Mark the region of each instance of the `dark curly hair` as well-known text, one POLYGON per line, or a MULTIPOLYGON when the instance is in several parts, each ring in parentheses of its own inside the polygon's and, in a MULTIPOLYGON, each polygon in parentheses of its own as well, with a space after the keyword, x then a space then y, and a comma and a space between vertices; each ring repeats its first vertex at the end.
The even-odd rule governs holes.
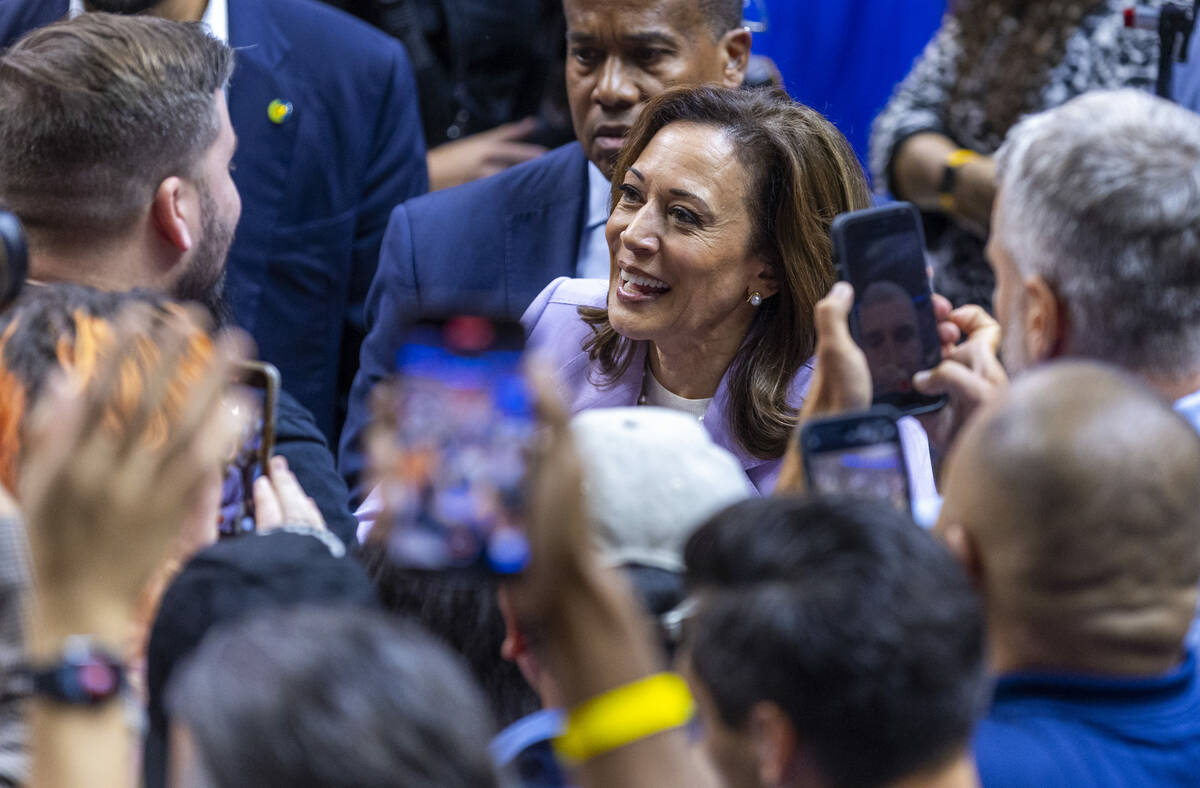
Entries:
POLYGON ((957 77, 951 91, 951 105, 974 105, 982 108, 988 132, 1001 139, 1024 113, 1040 108, 1040 94, 1049 79, 1050 73, 1064 57, 1068 41, 1088 15, 1105 4, 1105 0, 951 0, 951 11, 960 26, 961 51, 957 64, 957 77), (1018 25, 1010 34, 1004 35, 1005 20, 1014 20, 1018 25))

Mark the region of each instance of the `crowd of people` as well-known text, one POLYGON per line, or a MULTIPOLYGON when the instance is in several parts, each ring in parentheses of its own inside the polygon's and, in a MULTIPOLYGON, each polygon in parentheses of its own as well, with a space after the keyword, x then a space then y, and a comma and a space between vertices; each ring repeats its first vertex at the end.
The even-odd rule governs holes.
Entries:
POLYGON ((1156 32, 1126 27, 1123 1, 960 0, 875 121, 869 174, 836 124, 775 86, 746 85, 754 45, 741 0, 552 0, 486 4, 398 0, 9 0, 0 7, 0 211, 19 219, 21 239, 6 224, 0 312, 0 785, 198 787, 289 786, 982 788, 1200 786, 1200 115, 1154 92, 1161 44, 1156 32), (941 406, 891 414, 903 462, 889 494, 809 488, 805 430, 868 413, 879 390, 914 392, 941 406), (928 292, 880 279, 856 294, 835 251, 834 219, 898 199, 922 211, 928 292), (221 526, 230 494, 255 527, 245 533, 221 526), (262 468, 241 486, 227 471, 240 450, 262 468), (255 358, 275 367, 259 396, 246 382, 255 358), (415 357, 426 385, 408 388, 396 369, 415 357))

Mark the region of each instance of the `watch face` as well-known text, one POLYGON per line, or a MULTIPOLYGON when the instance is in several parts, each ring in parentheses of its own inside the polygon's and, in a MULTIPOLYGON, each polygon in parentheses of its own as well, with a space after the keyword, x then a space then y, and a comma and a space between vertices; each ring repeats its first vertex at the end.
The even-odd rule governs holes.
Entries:
POLYGON ((91 699, 98 700, 108 697, 115 693, 119 687, 120 681, 119 673, 110 664, 94 659, 90 659, 78 667, 76 675, 80 689, 91 699))
POLYGON ((68 642, 61 660, 58 664, 30 671, 33 692, 41 696, 74 705, 94 705, 108 700, 118 695, 124 686, 124 670, 120 660, 86 642, 68 642))

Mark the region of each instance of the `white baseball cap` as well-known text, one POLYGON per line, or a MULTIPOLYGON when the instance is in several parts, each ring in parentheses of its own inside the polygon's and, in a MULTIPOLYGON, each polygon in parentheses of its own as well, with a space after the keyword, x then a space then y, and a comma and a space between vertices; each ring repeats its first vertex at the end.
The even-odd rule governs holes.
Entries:
POLYGON ((699 421, 689 414, 657 406, 585 410, 572 419, 571 428, 583 465, 585 498, 593 530, 606 561, 612 565, 637 564, 678 572, 683 571, 682 550, 690 534, 709 517, 730 504, 757 494, 735 456, 715 443, 699 421))

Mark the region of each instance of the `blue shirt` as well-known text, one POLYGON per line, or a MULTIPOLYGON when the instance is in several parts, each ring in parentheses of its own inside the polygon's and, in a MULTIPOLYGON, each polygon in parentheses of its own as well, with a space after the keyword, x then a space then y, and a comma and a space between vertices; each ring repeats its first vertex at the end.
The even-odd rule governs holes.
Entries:
POLYGON ((1168 788, 1200 785, 1200 693, 1195 656, 1190 651, 1182 665, 1164 675, 1138 679, 1117 679, 1043 673, 1011 674, 998 679, 991 711, 977 729, 974 746, 983 788, 1036 786, 1040 788, 1133 788, 1138 785, 1168 788))
POLYGON ((584 226, 581 232, 579 252, 576 263, 576 278, 595 278, 608 280, 610 272, 610 256, 605 233, 606 225, 610 212, 611 184, 595 164, 589 162, 587 166, 588 193, 587 210, 584 226))

